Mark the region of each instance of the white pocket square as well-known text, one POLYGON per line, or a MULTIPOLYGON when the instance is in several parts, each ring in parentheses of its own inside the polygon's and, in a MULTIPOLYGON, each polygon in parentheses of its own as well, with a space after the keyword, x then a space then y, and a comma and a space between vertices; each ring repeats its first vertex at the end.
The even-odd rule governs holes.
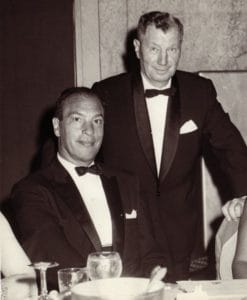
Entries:
POLYGON ((137 218, 137 214, 136 210, 133 209, 131 213, 130 214, 126 213, 125 214, 125 218, 128 219, 136 219, 137 218))
POLYGON ((188 120, 190 121, 186 121, 181 127, 180 130, 180 134, 184 134, 192 132, 198 129, 198 128, 194 121, 192 120, 188 120))

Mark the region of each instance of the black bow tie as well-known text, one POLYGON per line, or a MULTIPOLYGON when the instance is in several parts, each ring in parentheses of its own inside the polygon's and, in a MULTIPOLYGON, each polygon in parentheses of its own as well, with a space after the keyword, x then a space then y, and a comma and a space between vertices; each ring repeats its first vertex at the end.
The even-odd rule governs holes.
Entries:
POLYGON ((148 98, 154 97, 158 95, 173 96, 175 93, 176 89, 173 87, 165 89, 162 90, 154 89, 149 89, 145 90, 145 97, 148 98))
POLYGON ((89 173, 97 175, 101 175, 102 173, 102 169, 98 164, 94 164, 88 167, 81 166, 77 167, 75 167, 75 169, 78 175, 81 176, 87 173, 89 173))

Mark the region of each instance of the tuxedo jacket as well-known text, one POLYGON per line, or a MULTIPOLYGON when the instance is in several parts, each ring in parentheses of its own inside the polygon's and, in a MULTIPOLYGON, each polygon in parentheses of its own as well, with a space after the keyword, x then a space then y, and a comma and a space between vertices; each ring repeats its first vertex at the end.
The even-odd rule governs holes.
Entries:
POLYGON ((151 221, 154 238, 166 255, 168 270, 176 280, 186 278, 192 250, 194 246, 195 236, 199 213, 198 197, 196 195, 196 184, 198 180, 198 167, 204 148, 204 144, 208 143, 218 159, 219 164, 227 177, 228 183, 234 195, 238 196, 247 195, 247 153, 246 146, 238 130, 231 122, 228 114, 223 111, 222 107, 216 98, 216 91, 211 81, 188 72, 177 71, 171 81, 176 90, 175 96, 169 97, 168 103, 161 166, 159 175, 157 175, 151 129, 144 94, 143 84, 139 73, 126 73, 106 79, 93 85, 93 89, 105 103, 105 131, 102 152, 104 162, 111 166, 119 167, 134 172, 139 176, 141 187, 141 194, 151 212, 151 221))
MULTIPOLYGON (((102 250, 100 240, 79 192, 70 176, 56 158, 51 165, 38 172, 23 179, 14 186, 10 201, 12 210, 15 217, 15 225, 16 232, 25 250, 32 262, 43 261, 55 261, 59 263, 59 268, 74 267, 84 267, 89 253, 102 250)), ((111 215, 113 228, 113 250, 118 251, 123 261, 123 274, 128 276, 140 275, 140 268, 139 241, 141 234, 139 234, 138 219, 140 215, 138 210, 139 192, 138 180, 133 176, 125 172, 117 172, 102 165, 103 173, 101 177, 111 215), (136 210, 137 217, 134 216, 133 210, 136 210)), ((48 270, 49 288, 56 288, 57 280, 56 269, 48 270)))

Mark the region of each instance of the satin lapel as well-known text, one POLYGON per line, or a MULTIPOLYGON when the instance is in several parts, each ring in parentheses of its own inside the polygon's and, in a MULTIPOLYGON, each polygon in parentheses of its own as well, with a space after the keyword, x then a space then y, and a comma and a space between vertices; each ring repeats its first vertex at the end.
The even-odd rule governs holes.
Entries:
POLYGON ((176 92, 174 96, 170 97, 168 101, 165 132, 163 144, 163 148, 161 164, 159 180, 163 181, 169 170, 174 158, 176 151, 178 143, 179 136, 180 120, 181 115, 180 114, 180 100, 179 89, 175 75, 172 81, 172 85, 176 88, 176 92))
MULTIPOLYGON (((56 184, 53 186, 58 196, 59 201, 57 201, 58 207, 61 200, 67 205, 63 207, 60 203, 61 214, 67 216, 65 209, 69 209, 72 214, 81 226, 83 230, 88 236, 88 237, 94 246, 96 251, 101 251, 101 243, 95 228, 92 222, 89 214, 86 208, 84 203, 81 198, 80 194, 74 183, 72 179, 69 175, 57 161, 57 163, 61 169, 58 176, 56 173, 56 184)), ((74 240, 74 244, 78 244, 78 241, 74 240)), ((71 228, 72 231, 76 230, 76 228, 71 228)), ((80 240, 80 235, 76 237, 80 240)))
POLYGON ((144 95, 144 90, 140 74, 135 74, 133 77, 133 94, 135 114, 137 129, 138 134, 143 151, 150 167, 155 176, 157 177, 157 172, 154 153, 153 142, 151 132, 150 120, 149 120, 147 108, 144 95))
POLYGON ((111 177, 102 175, 101 178, 103 186, 106 196, 111 215, 112 220, 113 232, 113 246, 114 250, 119 252, 122 255, 124 243, 124 212, 121 203, 122 203, 119 188, 116 177, 114 176, 111 177))

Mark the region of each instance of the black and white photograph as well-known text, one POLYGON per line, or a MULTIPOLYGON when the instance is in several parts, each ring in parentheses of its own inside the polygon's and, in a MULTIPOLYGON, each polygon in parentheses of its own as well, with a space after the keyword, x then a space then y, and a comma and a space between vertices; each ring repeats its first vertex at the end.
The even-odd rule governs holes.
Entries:
POLYGON ((247 47, 247 1, 243 0, 0 0, 0 244, 0 300, 247 300, 247 47))

